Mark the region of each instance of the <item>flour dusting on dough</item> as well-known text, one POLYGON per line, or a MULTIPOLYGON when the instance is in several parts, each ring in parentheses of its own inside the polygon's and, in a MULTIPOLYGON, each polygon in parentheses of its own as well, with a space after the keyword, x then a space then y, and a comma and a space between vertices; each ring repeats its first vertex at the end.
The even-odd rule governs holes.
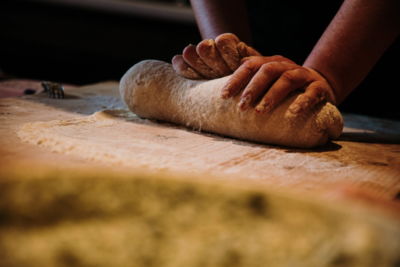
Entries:
POLYGON ((322 145, 339 136, 343 128, 343 120, 340 113, 335 106, 328 103, 322 105, 302 116, 296 117, 288 115, 288 108, 298 94, 294 94, 283 102, 271 114, 257 114, 253 108, 243 112, 237 109, 238 97, 225 100, 220 97, 221 90, 230 77, 224 77, 219 79, 198 81, 189 80, 177 75, 170 64, 154 60, 146 60, 136 64, 122 77, 120 84, 121 95, 130 110, 142 117, 172 122, 193 129, 201 130, 251 141, 295 147, 308 148, 322 145))

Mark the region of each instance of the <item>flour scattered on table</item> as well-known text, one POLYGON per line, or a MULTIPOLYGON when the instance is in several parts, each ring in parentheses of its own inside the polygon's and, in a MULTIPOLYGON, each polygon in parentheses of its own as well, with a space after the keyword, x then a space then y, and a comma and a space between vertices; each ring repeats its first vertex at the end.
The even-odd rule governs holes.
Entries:
MULTIPOLYGON (((153 170, 166 170, 184 172, 204 172, 216 174, 233 174, 253 179, 264 179, 276 176, 287 175, 286 183, 290 180, 296 181, 300 174, 320 174, 324 172, 332 173, 350 168, 339 161, 310 155, 294 151, 290 153, 285 149, 241 141, 210 134, 205 134, 185 129, 169 124, 161 124, 148 120, 142 119, 127 110, 104 110, 88 116, 78 116, 74 119, 27 123, 22 126, 17 133, 21 140, 28 143, 46 148, 53 152, 66 154, 86 160, 99 162, 108 165, 145 168, 153 170)), ((321 178, 317 175, 316 180, 321 178)))

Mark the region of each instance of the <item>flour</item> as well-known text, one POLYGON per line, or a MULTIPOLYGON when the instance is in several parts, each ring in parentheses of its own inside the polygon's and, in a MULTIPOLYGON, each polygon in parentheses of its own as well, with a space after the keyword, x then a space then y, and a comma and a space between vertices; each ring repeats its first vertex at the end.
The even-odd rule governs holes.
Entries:
POLYGON ((224 100, 220 97, 221 89, 230 77, 204 81, 195 81, 182 78, 176 74, 170 64, 161 61, 147 60, 139 63, 134 66, 125 74, 120 83, 120 92, 128 107, 135 113, 144 118, 156 119, 176 123, 194 129, 206 131, 251 141, 302 148, 313 147, 325 144, 330 139, 335 139, 341 134, 343 127, 343 120, 339 111, 329 103, 321 105, 308 113, 296 118, 288 111, 288 107, 298 95, 291 96, 270 114, 258 114, 252 109, 242 112, 237 109, 238 98, 224 100))
MULTIPOLYGON (((79 159, 96 162, 108 166, 142 168, 155 171, 165 170, 184 173, 205 173, 219 175, 232 175, 244 177, 251 179, 262 179, 278 176, 285 177, 284 181, 287 185, 291 180, 294 184, 303 175, 308 174, 318 180, 321 174, 328 172, 332 175, 354 167, 344 165, 339 161, 297 152, 288 153, 285 149, 261 145, 210 134, 202 134, 169 124, 162 124, 138 117, 134 114, 126 110, 104 110, 88 116, 77 115, 74 119, 26 123, 18 130, 17 134, 22 141, 45 148, 53 152, 69 155, 79 159)), ((280 184, 275 179, 275 184, 280 184)))

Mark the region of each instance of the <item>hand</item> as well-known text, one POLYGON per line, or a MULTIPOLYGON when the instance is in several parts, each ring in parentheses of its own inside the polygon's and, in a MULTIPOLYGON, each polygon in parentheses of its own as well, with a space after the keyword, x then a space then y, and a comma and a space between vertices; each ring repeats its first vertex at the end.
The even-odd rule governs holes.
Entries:
POLYGON ((229 33, 225 33, 218 36, 215 40, 211 39, 207 39, 200 42, 197 46, 189 45, 184 49, 182 55, 177 55, 173 57, 172 62, 173 67, 178 74, 189 79, 212 79, 222 77, 233 73, 240 65, 243 58, 250 56, 261 56, 256 50, 242 42, 233 34, 229 33))
POLYGON ((304 90, 289 107, 289 111, 295 115, 310 109, 322 101, 328 101, 335 104, 335 96, 332 88, 325 78, 316 71, 310 68, 303 67, 282 56, 272 56, 268 57, 258 56, 251 56, 242 60, 242 64, 234 73, 222 90, 221 96, 226 99, 237 95, 241 92, 240 101, 238 105, 241 110, 245 110, 254 105, 255 109, 258 113, 264 113, 272 111, 277 106, 292 92, 298 89, 304 90))

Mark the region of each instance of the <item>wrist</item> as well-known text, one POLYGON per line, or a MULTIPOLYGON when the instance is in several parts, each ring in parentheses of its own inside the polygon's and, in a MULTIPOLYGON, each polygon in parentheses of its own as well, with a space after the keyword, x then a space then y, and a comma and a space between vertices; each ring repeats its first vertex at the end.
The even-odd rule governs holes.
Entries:
POLYGON ((332 90, 333 98, 335 106, 336 105, 340 104, 345 99, 346 95, 343 94, 344 90, 342 89, 344 88, 342 84, 338 78, 329 71, 322 67, 312 64, 311 64, 306 61, 303 65, 303 67, 310 69, 315 72, 327 81, 332 90))

